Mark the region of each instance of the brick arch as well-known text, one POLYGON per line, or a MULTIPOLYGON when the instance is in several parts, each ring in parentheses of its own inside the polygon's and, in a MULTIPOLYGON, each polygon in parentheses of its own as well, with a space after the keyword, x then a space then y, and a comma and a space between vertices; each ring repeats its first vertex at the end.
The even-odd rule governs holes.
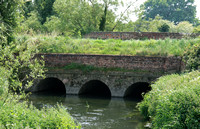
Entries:
POLYGON ((124 98, 140 99, 144 98, 143 97, 142 95, 146 93, 151 90, 150 83, 146 82, 137 82, 133 84, 127 88, 124 94, 124 98))
POLYGON ((35 87, 35 92, 46 92, 53 93, 62 94, 66 94, 66 89, 64 84, 59 78, 53 77, 47 77, 47 78, 40 80, 38 83, 35 87))
POLYGON ((78 93, 79 95, 94 96, 99 97, 103 97, 110 98, 111 96, 111 92, 108 86, 103 82, 99 80, 91 80, 87 82, 83 85, 81 87, 78 93))

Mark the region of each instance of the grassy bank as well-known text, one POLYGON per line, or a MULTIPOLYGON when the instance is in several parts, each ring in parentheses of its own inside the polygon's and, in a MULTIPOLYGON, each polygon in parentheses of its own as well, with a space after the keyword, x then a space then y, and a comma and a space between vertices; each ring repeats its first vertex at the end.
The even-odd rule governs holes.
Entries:
MULTIPOLYGON (((77 129, 82 127, 70 116, 70 115, 66 110, 64 107, 57 105, 56 107, 48 108, 36 109, 32 104, 28 104, 26 101, 22 102, 21 99, 25 97, 23 95, 19 95, 9 91, 10 87, 11 89, 10 82, 11 84, 10 76, 12 76, 11 71, 10 71, 3 67, 0 67, 0 128, 3 129, 29 129, 27 128, 42 129, 46 128, 53 129, 57 128, 70 129, 77 129)), ((16 80, 12 80, 13 82, 16 80)))
POLYGON ((37 109, 32 105, 28 105, 27 103, 23 102, 23 103, 13 100, 14 99, 12 96, 12 100, 8 103, 4 104, 3 105, 1 100, 0 102, 0 128, 3 129, 5 128, 12 129, 10 128, 17 129, 33 128, 42 129, 46 128, 53 129, 59 128, 66 129, 78 129, 82 127, 74 121, 74 120, 66 110, 64 107, 58 106, 55 108, 44 108, 39 110, 37 109))
POLYGON ((67 53, 88 54, 102 54, 123 55, 130 55, 151 56, 182 56, 186 48, 189 44, 195 44, 200 42, 200 38, 192 39, 174 39, 156 40, 150 39, 152 40, 128 40, 124 41, 117 39, 109 39, 105 40, 95 39, 74 39, 67 37, 63 36, 49 35, 36 35, 32 36, 28 35, 20 35, 15 39, 19 43, 34 42, 38 47, 39 51, 42 53, 67 53))
POLYGON ((187 129, 185 128, 195 129, 200 128, 200 72, 198 71, 193 71, 193 72, 185 74, 179 75, 175 74, 161 77, 156 83, 152 85, 152 89, 149 93, 145 94, 144 99, 139 105, 139 109, 142 114, 152 122, 152 126, 153 128, 180 129, 187 129))

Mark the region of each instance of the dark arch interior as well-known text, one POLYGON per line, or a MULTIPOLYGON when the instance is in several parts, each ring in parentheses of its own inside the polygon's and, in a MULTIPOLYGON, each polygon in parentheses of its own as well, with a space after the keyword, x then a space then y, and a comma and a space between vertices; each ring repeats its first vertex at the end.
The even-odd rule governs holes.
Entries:
POLYGON ((56 94, 66 94, 66 91, 65 86, 62 81, 56 78, 50 77, 52 78, 47 78, 40 81, 40 82, 37 86, 37 92, 42 92, 56 94))
POLYGON ((83 85, 80 90, 79 93, 80 96, 93 97, 98 97, 109 98, 111 97, 111 93, 110 90, 107 85, 100 81, 96 80, 91 80, 93 81, 90 81, 83 85))
POLYGON ((132 85, 129 87, 128 88, 125 92, 124 97, 124 98, 135 99, 141 99, 139 100, 143 99, 142 95, 144 92, 144 94, 151 90, 151 88, 149 84, 150 83, 143 82, 140 82, 136 83, 132 85))

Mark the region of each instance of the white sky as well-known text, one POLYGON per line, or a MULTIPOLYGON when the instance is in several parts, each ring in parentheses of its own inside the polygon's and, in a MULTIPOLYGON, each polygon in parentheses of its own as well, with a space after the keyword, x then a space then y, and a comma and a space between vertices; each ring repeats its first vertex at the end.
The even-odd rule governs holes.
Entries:
MULTIPOLYGON (((196 7, 197 11, 197 14, 196 15, 199 20, 200 18, 200 0, 195 0, 194 4, 195 4, 197 8, 196 7)), ((137 0, 137 2, 129 9, 133 8, 134 10, 135 7, 139 7, 140 5, 146 1, 148 0, 137 0)), ((135 13, 130 13, 133 15, 130 15, 130 19, 133 21, 137 20, 137 17, 133 14, 135 13)), ((125 6, 126 4, 131 2, 132 1, 136 1, 134 0, 121 0, 124 2, 125 6)), ((126 8, 126 6, 121 8, 120 7, 119 12, 123 12, 126 8)))

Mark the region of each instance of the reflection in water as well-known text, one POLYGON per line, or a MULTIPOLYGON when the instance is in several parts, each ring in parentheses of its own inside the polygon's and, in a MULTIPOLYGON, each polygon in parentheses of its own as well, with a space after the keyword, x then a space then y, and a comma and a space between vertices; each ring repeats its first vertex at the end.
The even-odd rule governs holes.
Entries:
POLYGON ((138 101, 126 100, 124 102, 123 98, 113 98, 109 99, 99 98, 81 97, 70 95, 63 96, 47 95, 32 94, 30 97, 30 101, 38 108, 41 108, 42 106, 46 106, 50 107, 55 105, 58 103, 62 103, 62 104, 77 121, 79 121, 84 129, 134 129, 143 127, 144 123, 142 118, 139 113, 139 111, 134 107, 136 106, 138 101))

